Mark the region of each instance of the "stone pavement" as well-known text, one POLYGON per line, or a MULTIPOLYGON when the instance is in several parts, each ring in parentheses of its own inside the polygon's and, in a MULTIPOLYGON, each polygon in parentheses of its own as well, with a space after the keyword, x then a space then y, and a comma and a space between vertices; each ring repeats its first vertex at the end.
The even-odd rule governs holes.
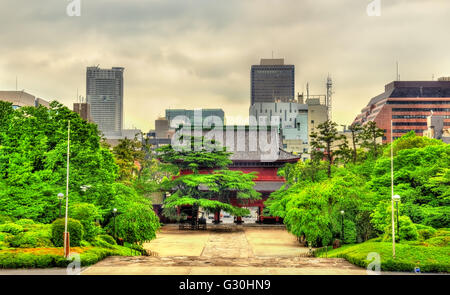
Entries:
POLYGON ((355 266, 342 259, 335 259, 301 257, 308 249, 299 245, 295 237, 282 228, 251 227, 229 232, 225 231, 181 231, 171 227, 164 227, 155 240, 144 246, 153 252, 155 256, 127 257, 109 257, 81 272, 86 275, 102 274, 126 274, 149 275, 153 274, 174 275, 240 274, 250 275, 279 274, 366 274, 366 270, 355 266))

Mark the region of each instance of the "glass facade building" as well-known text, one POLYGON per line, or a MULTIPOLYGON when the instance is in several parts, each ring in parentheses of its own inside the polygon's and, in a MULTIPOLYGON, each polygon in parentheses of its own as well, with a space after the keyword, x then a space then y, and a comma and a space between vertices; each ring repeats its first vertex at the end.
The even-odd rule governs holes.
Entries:
POLYGON ((103 132, 106 137, 111 136, 121 136, 123 127, 123 76, 124 68, 120 67, 114 67, 111 69, 102 69, 97 66, 95 67, 88 67, 86 74, 86 93, 87 103, 90 104, 92 120, 97 124, 100 131, 103 132))
POLYGON ((294 100, 295 82, 295 65, 284 65, 284 59, 262 59, 260 65, 253 65, 251 68, 251 104, 262 102, 290 102, 294 100))

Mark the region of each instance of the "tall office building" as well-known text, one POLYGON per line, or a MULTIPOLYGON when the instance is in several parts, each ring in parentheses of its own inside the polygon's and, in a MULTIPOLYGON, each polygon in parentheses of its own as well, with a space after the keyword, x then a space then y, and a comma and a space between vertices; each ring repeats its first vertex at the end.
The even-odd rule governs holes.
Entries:
POLYGON ((86 98, 91 107, 91 114, 93 121, 97 124, 100 131, 103 132, 106 138, 121 136, 123 127, 123 77, 124 67, 114 67, 111 69, 102 69, 97 66, 92 67, 88 67, 86 74, 86 98))
POLYGON ((261 59, 260 65, 252 65, 251 70, 251 104, 263 102, 289 102, 294 101, 295 75, 295 65, 284 65, 284 59, 261 59))
POLYGON ((363 125, 369 121, 374 121, 378 127, 385 131, 385 135, 383 138, 383 143, 390 142, 391 133, 390 129, 391 119, 393 122, 393 140, 397 139, 409 131, 414 130, 418 135, 422 135, 428 129, 427 124, 427 117, 432 114, 438 116, 443 116, 443 126, 450 126, 450 78, 441 78, 437 81, 394 81, 386 85, 383 93, 371 99, 368 104, 356 118, 353 123, 358 123, 363 125))

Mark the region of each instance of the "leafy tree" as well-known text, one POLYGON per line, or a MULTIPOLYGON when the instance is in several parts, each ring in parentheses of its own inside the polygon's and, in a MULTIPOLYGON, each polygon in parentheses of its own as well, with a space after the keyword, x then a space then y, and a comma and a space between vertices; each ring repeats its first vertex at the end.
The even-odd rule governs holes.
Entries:
POLYGON ((329 120, 318 125, 319 133, 313 132, 310 134, 311 140, 311 145, 315 152, 314 158, 323 157, 327 158, 328 164, 328 177, 331 178, 331 167, 333 163, 334 156, 334 152, 332 149, 333 143, 338 140, 343 139, 343 136, 339 135, 337 129, 337 124, 329 120))
POLYGON ((336 162, 340 162, 343 163, 344 166, 348 163, 352 161, 352 149, 350 149, 346 138, 343 135, 342 140, 342 142, 338 145, 338 149, 333 153, 336 155, 336 162))
POLYGON ((56 102, 52 102, 49 109, 42 106, 38 107, 24 107, 14 110, 7 104, 0 102, 1 109, 10 113, 2 124, 0 155, 0 214, 8 215, 17 218, 28 218, 45 223, 51 223, 58 215, 58 201, 57 194, 65 191, 66 179, 67 134, 68 119, 71 123, 70 170, 69 195, 69 206, 78 202, 85 202, 93 204, 101 209, 108 208, 114 199, 112 186, 117 176, 117 167, 110 151, 100 147, 97 125, 86 122, 76 113, 56 102), (87 185, 91 187, 86 191, 81 188, 87 185))
POLYGON ((363 127, 361 137, 363 141, 362 147, 363 146, 369 149, 376 158, 379 154, 379 148, 380 144, 377 143, 377 139, 385 135, 383 129, 378 128, 375 122, 373 121, 368 121, 363 127))
POLYGON ((142 149, 142 143, 136 139, 132 140, 127 138, 119 140, 118 145, 113 148, 113 152, 116 163, 119 167, 119 180, 123 182, 131 182, 131 180, 135 179, 141 171, 141 167, 140 166, 144 159, 145 153, 142 149))
POLYGON ((353 163, 354 164, 356 164, 357 160, 357 147, 356 147, 359 142, 361 132, 363 129, 361 125, 357 123, 350 125, 348 129, 351 131, 352 135, 352 153, 353 159, 352 157, 353 163))
MULTIPOLYGON (((161 161, 175 165, 179 168, 181 174, 172 179, 164 182, 163 187, 169 191, 175 191, 171 196, 164 201, 164 209, 163 213, 167 216, 173 217, 174 212, 174 208, 184 205, 192 205, 192 210, 193 222, 196 222, 196 218, 199 208, 201 207, 211 212, 219 212, 224 210, 235 216, 243 216, 249 214, 249 210, 241 207, 231 205, 231 198, 236 197, 239 202, 243 205, 250 200, 259 199, 259 194, 253 188, 256 175, 253 173, 246 174, 240 171, 234 171, 226 169, 226 166, 232 162, 228 158, 231 153, 226 152, 223 148, 214 149, 210 149, 210 145, 214 144, 214 142, 202 140, 203 145, 189 150, 185 150, 181 152, 176 151, 170 146, 166 146, 158 150, 161 161), (202 169, 206 169, 204 173, 198 172, 202 169)), ((194 148, 194 140, 192 140, 193 146, 194 148)))

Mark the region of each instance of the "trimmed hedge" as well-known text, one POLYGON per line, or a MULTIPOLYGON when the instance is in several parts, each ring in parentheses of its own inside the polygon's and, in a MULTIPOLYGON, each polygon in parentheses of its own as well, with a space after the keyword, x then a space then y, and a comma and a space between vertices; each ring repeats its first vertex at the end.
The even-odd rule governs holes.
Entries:
MULTIPOLYGON (((72 262, 65 259, 63 255, 51 253, 38 253, 40 249, 36 249, 36 253, 30 252, 28 248, 23 251, 19 251, 15 250, 11 251, 7 250, 0 252, 0 268, 41 268, 62 267, 66 267, 72 262)), ((79 248, 80 252, 81 266, 86 266, 94 264, 107 257, 107 256, 124 255, 129 255, 129 249, 121 249, 125 247, 116 246, 112 249, 98 248, 94 247, 88 248, 79 248)), ((63 250, 54 248, 49 250, 63 250)))
POLYGON ((396 245, 396 258, 392 259, 392 244, 383 242, 366 242, 361 244, 351 245, 347 245, 337 249, 332 250, 328 252, 328 257, 338 257, 343 258, 355 265, 366 268, 371 261, 366 260, 369 253, 374 252, 379 253, 381 258, 381 270, 386 271, 396 271, 413 272, 415 267, 420 267, 421 272, 444 272, 449 273, 450 271, 450 247, 427 247, 422 245, 418 246, 400 243, 396 245))
MULTIPOLYGON (((70 218, 68 218, 68 228, 70 244, 71 247, 80 246, 80 243, 83 239, 83 227, 80 221, 70 218)), ((52 239, 54 246, 59 247, 64 247, 64 240, 65 218, 55 220, 52 224, 52 239)))

